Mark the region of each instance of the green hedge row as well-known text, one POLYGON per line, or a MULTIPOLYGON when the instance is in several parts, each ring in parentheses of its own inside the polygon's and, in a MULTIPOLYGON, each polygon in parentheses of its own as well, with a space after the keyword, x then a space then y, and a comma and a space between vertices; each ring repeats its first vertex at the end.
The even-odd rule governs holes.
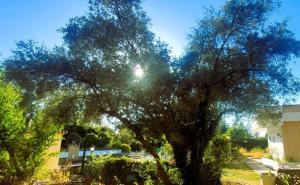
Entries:
MULTIPOLYGON (((86 165, 84 171, 85 175, 91 179, 95 182, 100 183, 107 185, 120 185, 118 184, 130 185, 134 184, 141 185, 148 185, 153 184, 157 185, 161 184, 161 183, 157 176, 156 171, 156 164, 154 161, 140 160, 136 160, 123 156, 124 157, 100 156, 100 157, 93 159, 93 161, 86 165)), ((177 170, 169 165, 165 161, 164 164, 167 170, 172 179, 175 183, 180 184, 180 176, 177 170)))
POLYGON ((248 138, 250 139, 240 140, 232 140, 232 144, 239 147, 242 147, 249 151, 254 148, 258 148, 265 149, 268 147, 268 142, 267 138, 248 138))

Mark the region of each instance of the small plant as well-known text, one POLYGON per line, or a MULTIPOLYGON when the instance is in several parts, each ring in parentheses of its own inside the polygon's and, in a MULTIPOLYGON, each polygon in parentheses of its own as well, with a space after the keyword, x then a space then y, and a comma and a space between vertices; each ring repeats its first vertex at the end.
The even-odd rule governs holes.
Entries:
POLYGON ((239 150, 239 153, 243 155, 244 156, 246 156, 247 152, 248 151, 244 148, 242 146, 239 150))
POLYGON ((119 146, 122 151, 122 152, 126 153, 131 152, 131 147, 127 144, 122 144, 119 146))
POLYGON ((289 184, 290 178, 291 177, 287 174, 284 174, 280 176, 279 180, 282 185, 289 185, 290 183, 289 184))
POLYGON ((248 151, 244 148, 240 148, 239 150, 240 154, 247 157, 260 158, 264 157, 266 155, 266 151, 263 149, 259 148, 255 147, 257 148, 253 148, 249 151, 248 151))
POLYGON ((71 174, 69 170, 55 170, 49 173, 49 182, 52 183, 61 183, 68 182, 70 179, 71 174))

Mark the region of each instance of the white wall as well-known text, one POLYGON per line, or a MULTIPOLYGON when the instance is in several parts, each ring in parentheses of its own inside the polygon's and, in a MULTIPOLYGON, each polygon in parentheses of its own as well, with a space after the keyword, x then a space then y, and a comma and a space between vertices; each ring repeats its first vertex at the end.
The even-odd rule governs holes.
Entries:
POLYGON ((300 113, 298 112, 284 112, 282 116, 282 122, 293 121, 300 121, 300 113))
POLYGON ((283 160, 284 158, 283 137, 282 139, 282 127, 280 126, 272 126, 267 128, 268 144, 269 151, 273 158, 274 159, 279 160, 283 160))

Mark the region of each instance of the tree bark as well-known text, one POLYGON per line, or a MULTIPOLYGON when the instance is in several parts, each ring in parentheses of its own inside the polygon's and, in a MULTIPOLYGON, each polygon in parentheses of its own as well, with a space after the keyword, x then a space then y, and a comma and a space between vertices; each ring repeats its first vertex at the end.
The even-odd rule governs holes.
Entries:
POLYGON ((154 158, 156 162, 157 166, 157 174, 158 176, 162 181, 165 185, 173 185, 173 184, 170 179, 162 164, 161 163, 159 155, 156 152, 151 145, 147 142, 139 129, 133 125, 126 119, 113 112, 105 112, 108 113, 108 114, 117 118, 122 121, 123 124, 132 131, 133 131, 136 136, 136 138, 142 145, 154 158))
POLYGON ((86 147, 84 147, 83 155, 82 159, 81 170, 81 176, 83 173, 85 161, 86 147))
POLYGON ((182 175, 183 181, 183 185, 205 185, 209 183, 204 183, 205 179, 202 179, 201 174, 200 172, 203 159, 203 153, 198 153, 200 152, 189 150, 191 149, 184 149, 183 146, 177 146, 173 148, 175 160, 176 160, 176 166, 180 171, 182 175))
POLYGON ((170 179, 161 162, 159 156, 150 144, 146 141, 142 135, 138 132, 139 133, 134 133, 136 134, 136 138, 140 141, 142 145, 154 158, 156 162, 157 166, 157 174, 165 185, 173 185, 173 184, 170 179))
POLYGON ((203 161, 205 153, 205 149, 207 148, 210 139, 206 140, 206 137, 202 137, 198 139, 194 138, 194 140, 190 140, 188 145, 172 145, 173 147, 174 156, 176 161, 176 167, 181 171, 183 181, 184 181, 183 185, 220 185, 220 178, 215 175, 213 166, 211 166, 203 161))

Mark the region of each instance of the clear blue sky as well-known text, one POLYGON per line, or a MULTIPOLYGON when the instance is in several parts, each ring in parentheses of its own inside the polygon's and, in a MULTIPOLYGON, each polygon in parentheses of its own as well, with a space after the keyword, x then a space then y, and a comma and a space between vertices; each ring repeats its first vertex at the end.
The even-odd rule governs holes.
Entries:
MULTIPOLYGON (((8 57, 15 46, 15 41, 32 39, 50 47, 61 44, 62 42, 61 34, 56 30, 66 24, 69 19, 75 16, 83 15, 87 10, 88 0, 1 0, 0 5, 0 53, 2 53, 2 57, 8 57)), ((146 0, 142 5, 152 20, 152 30, 164 41, 170 44, 174 55, 180 55, 186 43, 186 38, 192 27, 196 25, 196 21, 202 17, 203 13, 203 8, 211 6, 217 8, 221 6, 225 0, 146 0)), ((289 28, 296 34, 296 38, 300 40, 300 16, 299 12, 300 4, 300 0, 283 0, 282 7, 273 16, 275 20, 281 20, 285 18, 290 19, 289 28)), ((293 73, 300 78, 300 59, 296 59, 297 65, 291 65, 293 73)))

